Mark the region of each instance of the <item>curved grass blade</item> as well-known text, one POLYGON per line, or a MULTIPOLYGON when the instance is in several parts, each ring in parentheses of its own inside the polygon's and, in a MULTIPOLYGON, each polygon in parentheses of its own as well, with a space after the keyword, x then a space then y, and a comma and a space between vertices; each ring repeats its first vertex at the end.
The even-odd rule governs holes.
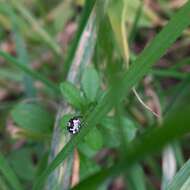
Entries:
MULTIPOLYGON (((121 78, 120 83, 111 88, 101 100, 92 113, 88 117, 86 120, 87 126, 83 127, 80 133, 71 139, 60 152, 57 156, 52 162, 39 179, 34 186, 34 190, 41 189, 42 184, 50 173, 67 157, 69 153, 73 151, 74 147, 78 144, 91 129, 91 127, 95 126, 111 109, 117 101, 122 101, 129 92, 132 87, 150 70, 151 66, 163 56, 166 51, 174 42, 181 34, 185 28, 189 26, 190 22, 189 16, 190 14, 190 1, 188 1, 172 18, 169 22, 163 29, 154 39, 149 45, 141 54, 134 63, 124 75, 122 79, 121 78)), ((105 173, 108 171, 104 171, 105 173)))
POLYGON ((2 51, 0 51, 0 57, 3 57, 4 59, 12 64, 28 75, 32 77, 33 79, 41 81, 44 85, 51 89, 54 93, 59 94, 60 94, 60 91, 58 87, 52 82, 39 73, 35 71, 32 70, 25 65, 26 64, 21 63, 16 59, 10 55, 2 51))
POLYGON ((188 73, 184 73, 177 71, 170 69, 172 70, 158 69, 154 69, 150 72, 154 75, 160 77, 172 77, 178 79, 184 79, 189 75, 188 73))
POLYGON ((6 179, 11 187, 13 188, 11 189, 19 190, 23 190, 23 189, 16 175, 12 169, 11 169, 4 156, 0 153, 0 171, 6 179))

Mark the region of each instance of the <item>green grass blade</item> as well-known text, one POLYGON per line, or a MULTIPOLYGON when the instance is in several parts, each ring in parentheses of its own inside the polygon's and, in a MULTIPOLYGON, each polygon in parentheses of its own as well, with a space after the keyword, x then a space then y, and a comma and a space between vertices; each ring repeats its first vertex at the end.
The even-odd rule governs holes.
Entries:
POLYGON ((153 75, 161 77, 172 77, 178 79, 183 79, 185 78, 190 74, 186 73, 185 73, 169 69, 165 70, 167 69, 153 69, 151 72, 153 75))
POLYGON ((190 160, 188 160, 179 171, 173 179, 171 183, 169 184, 168 185, 165 189, 166 190, 178 190, 182 188, 182 187, 185 183, 190 177, 189 178, 190 164, 190 160))
POLYGON ((8 183, 12 188, 13 189, 17 190, 21 190, 23 189, 16 175, 12 169, 11 169, 4 156, 0 153, 0 171, 6 179, 8 182, 8 183))
POLYGON ((33 79, 41 81, 44 85, 51 89, 51 90, 57 94, 60 94, 60 91, 58 87, 52 82, 46 78, 41 74, 37 72, 32 70, 25 65, 25 64, 20 62, 16 59, 10 55, 2 51, 0 51, 0 57, 3 57, 4 59, 12 64, 28 75, 32 77, 33 79))
MULTIPOLYGON (((95 126, 109 111, 114 105, 116 101, 122 101, 129 92, 132 87, 150 70, 151 66, 163 56, 166 51, 183 31, 190 23, 189 15, 190 13, 190 1, 188 1, 172 18, 169 22, 159 34, 155 38, 150 44, 141 54, 134 63, 124 75, 122 79, 119 84, 108 91, 106 95, 102 98, 97 106, 93 112, 89 116, 86 120, 89 126, 95 126)), ((41 189, 42 184, 47 177, 67 156, 74 148, 84 137, 91 129, 91 127, 85 126, 78 135, 72 138, 60 152, 45 171, 36 183, 34 187, 34 190, 41 189)))

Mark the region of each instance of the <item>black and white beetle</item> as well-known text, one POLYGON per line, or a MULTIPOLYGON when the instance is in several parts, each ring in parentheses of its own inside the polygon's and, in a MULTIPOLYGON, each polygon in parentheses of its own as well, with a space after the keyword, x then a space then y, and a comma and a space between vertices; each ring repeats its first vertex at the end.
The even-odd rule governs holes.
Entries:
POLYGON ((67 126, 68 131, 72 134, 75 134, 79 132, 81 127, 81 116, 77 116, 72 118, 68 121, 67 126))

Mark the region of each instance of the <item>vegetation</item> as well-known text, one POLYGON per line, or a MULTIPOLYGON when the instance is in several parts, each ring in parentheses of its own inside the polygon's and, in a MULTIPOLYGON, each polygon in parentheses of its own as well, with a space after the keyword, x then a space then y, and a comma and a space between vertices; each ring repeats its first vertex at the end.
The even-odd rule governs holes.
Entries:
POLYGON ((190 182, 189 172, 190 168, 189 157, 190 107, 189 43, 190 7, 190 1, 177 0, 167 1, 114 0, 58 0, 52 1, 36 0, 0 0, 0 136, 0 189, 5 190, 13 189, 18 190, 31 189, 35 190, 88 189, 109 189, 152 190, 156 189, 169 190, 188 190, 190 182), (70 133, 76 128, 80 131, 75 134, 70 133))

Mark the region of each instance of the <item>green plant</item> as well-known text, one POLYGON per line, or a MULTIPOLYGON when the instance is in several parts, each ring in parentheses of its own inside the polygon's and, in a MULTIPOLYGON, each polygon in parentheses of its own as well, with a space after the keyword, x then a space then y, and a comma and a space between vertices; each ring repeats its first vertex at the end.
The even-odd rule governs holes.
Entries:
MULTIPOLYGON (((188 162, 184 164, 184 141, 188 140, 188 136, 180 140, 190 132, 189 105, 189 73, 180 71, 181 64, 187 66, 190 59, 179 52, 179 59, 174 66, 162 70, 154 65, 161 59, 166 65, 177 57, 174 52, 167 58, 162 58, 175 42, 182 50, 188 40, 188 32, 190 8, 190 0, 185 3, 178 11, 174 12, 168 22, 157 34, 154 25, 164 23, 163 18, 144 3, 140 1, 112 0, 96 0, 82 2, 83 11, 80 19, 78 20, 79 13, 75 12, 69 1, 61 2, 51 2, 52 7, 48 7, 43 1, 36 2, 36 11, 33 1, 27 8, 23 3, 11 0, 9 4, 0 0, 0 23, 4 23, 4 19, 10 24, 5 25, 15 36, 14 41, 16 48, 16 57, 4 51, 0 51, 0 57, 11 64, 2 67, 0 80, 0 84, 20 84, 24 86, 18 94, 25 94, 15 98, 16 102, 10 100, 7 104, 3 102, 3 111, 0 116, 6 120, 10 129, 11 139, 16 138, 16 142, 24 141, 17 154, 10 149, 6 150, 8 161, 2 154, 0 171, 2 176, 2 183, 5 188, 13 187, 17 190, 29 187, 35 190, 48 189, 99 189, 108 189, 110 184, 114 185, 117 179, 121 179, 123 185, 133 190, 155 189, 155 185, 150 176, 154 175, 164 190, 175 189, 188 189, 189 179, 187 174, 189 170, 188 162), (61 26, 71 29, 65 23, 71 24, 78 22, 78 29, 70 46, 66 41, 67 48, 63 50, 53 38, 58 32, 64 36, 61 26), (142 27, 153 27, 155 36, 138 55, 134 49, 135 45, 141 45, 141 41, 150 39, 142 27), (79 133, 71 135, 67 129, 68 121, 78 115, 82 123, 79 133), (23 172, 32 174, 24 177, 17 171, 20 164, 18 160, 26 154, 27 164, 31 167, 25 168, 21 167, 23 172), (163 79, 172 77, 173 85, 168 83, 168 90, 163 89, 163 79), (63 22, 60 18, 61 12, 54 14, 61 7, 68 10, 63 22), (140 94, 147 104, 141 102, 144 106, 160 117, 158 118, 139 104, 140 94), (36 70, 34 63, 38 61, 38 56, 45 53, 48 58, 39 60, 36 70), (168 166, 168 159, 174 169, 171 174, 165 170, 168 166), (31 34, 27 27, 29 22, 32 26, 35 33, 31 34), (19 78, 13 74, 21 71, 23 77, 19 78), (184 165, 174 177, 176 167, 184 165), (159 153, 167 146, 170 152, 159 153), (29 61, 37 58, 32 66, 29 61), (163 162, 163 168, 159 162, 160 158, 163 162), (147 173, 146 168, 152 172, 147 173), (52 13, 46 15, 46 11, 52 13), (66 55, 62 56, 62 50, 66 55), (130 92, 135 92, 135 96, 130 92), (15 163, 11 160, 15 158, 15 163), (59 65, 64 62, 63 66, 59 65)), ((6 39, 6 33, 0 31, 0 39, 6 39)))

